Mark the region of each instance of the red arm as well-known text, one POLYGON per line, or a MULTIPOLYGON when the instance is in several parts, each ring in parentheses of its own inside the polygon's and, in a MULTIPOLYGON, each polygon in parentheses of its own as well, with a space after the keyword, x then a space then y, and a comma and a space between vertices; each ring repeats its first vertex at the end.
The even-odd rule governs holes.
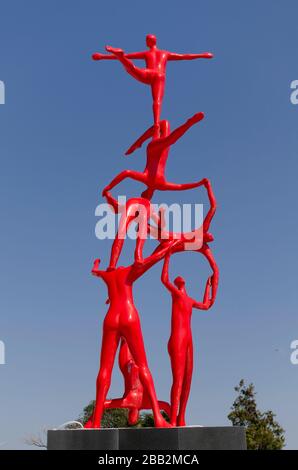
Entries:
POLYGON ((106 274, 106 271, 100 270, 99 269, 100 259, 95 259, 91 273, 95 276, 97 277, 104 278, 106 274))
POLYGON ((203 225, 203 229, 204 233, 208 232, 210 224, 215 214, 217 206, 216 201, 213 190, 211 184, 211 182, 206 177, 205 182, 205 187, 206 187, 209 200, 210 206, 209 210, 204 220, 203 225))
POLYGON ((177 240, 173 240, 168 243, 164 245, 160 244, 157 249, 154 250, 152 254, 145 258, 141 264, 133 265, 132 264, 132 268, 130 278, 131 282, 133 282, 137 279, 142 275, 165 256, 169 250, 173 249, 179 241, 177 240))
POLYGON ((213 272, 213 273, 210 279, 211 281, 211 296, 210 301, 211 305, 209 306, 212 306, 216 298, 218 286, 219 276, 219 270, 211 250, 207 244, 204 244, 201 251, 202 253, 207 259, 213 272))
POLYGON ((171 282, 170 283, 168 270, 169 268, 170 254, 168 253, 165 258, 162 272, 161 279, 162 282, 165 286, 171 293, 175 293, 179 291, 178 290, 171 282))
POLYGON ((202 58, 209 59, 213 58, 213 54, 209 52, 202 53, 198 54, 184 54, 172 53, 170 52, 168 56, 168 60, 170 61, 177 60, 192 60, 202 58))
POLYGON ((134 152, 136 149, 141 147, 144 142, 148 139, 153 136, 154 130, 154 126, 152 126, 144 132, 130 147, 125 153, 125 155, 128 155, 134 152))
POLYGON ((161 147, 162 149, 168 147, 176 142, 179 138, 183 136, 186 131, 196 123, 200 122, 204 117, 204 113, 202 112, 198 112, 200 113, 197 113, 180 126, 173 131, 167 136, 156 140, 151 143, 151 148, 161 147))
POLYGON ((197 301, 193 299, 193 308, 196 308, 202 310, 208 310, 211 306, 210 294, 211 284, 211 277, 209 277, 206 283, 204 295, 203 302, 197 302, 197 301))

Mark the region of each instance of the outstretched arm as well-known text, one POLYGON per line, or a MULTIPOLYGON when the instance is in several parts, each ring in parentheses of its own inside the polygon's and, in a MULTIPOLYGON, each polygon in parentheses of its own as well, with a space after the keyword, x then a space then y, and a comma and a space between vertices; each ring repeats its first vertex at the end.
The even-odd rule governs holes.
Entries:
POLYGON ((202 58, 209 59, 213 58, 214 56, 212 53, 208 52, 197 54, 186 54, 172 53, 170 52, 168 56, 168 60, 170 61, 179 60, 191 60, 198 59, 202 58))
POLYGON ((162 282, 165 286, 171 293, 178 292, 178 289, 170 282, 169 277, 168 268, 169 270, 170 253, 167 253, 167 254, 164 260, 163 268, 162 272, 161 279, 162 282))
POLYGON ((194 115, 183 124, 170 133, 168 136, 158 139, 152 142, 151 147, 155 148, 159 147, 164 148, 168 147, 176 142, 179 138, 183 136, 187 130, 195 124, 202 120, 204 118, 204 114, 203 112, 199 112, 194 115))
MULTIPOLYGON (((105 54, 99 53, 95 52, 97 53, 92 54, 92 58, 97 61, 100 60, 114 60, 119 59, 113 54, 105 54)), ((133 52, 135 53, 124 54, 126 58, 131 59, 144 59, 145 57, 145 52, 133 52)))
POLYGON ((128 155, 132 153, 137 149, 141 147, 144 142, 148 139, 153 136, 154 130, 154 126, 152 126, 144 132, 130 147, 125 153, 125 155, 128 155))
POLYGON ((99 269, 100 259, 95 259, 92 270, 91 271, 92 275, 93 275, 97 277, 101 277, 101 278, 105 277, 106 271, 100 270, 99 269))
POLYGON ((208 232, 211 222, 215 214, 217 206, 216 201, 212 187, 210 180, 206 178, 205 181, 205 187, 207 191, 210 207, 208 212, 204 220, 203 225, 203 229, 204 233, 208 232))
POLYGON ((141 264, 137 264, 133 265, 133 268, 131 274, 131 280, 134 281, 142 275, 165 256, 171 249, 174 249, 179 240, 171 240, 170 242, 163 244, 161 243, 158 248, 153 251, 152 254, 147 257, 143 260, 141 264))

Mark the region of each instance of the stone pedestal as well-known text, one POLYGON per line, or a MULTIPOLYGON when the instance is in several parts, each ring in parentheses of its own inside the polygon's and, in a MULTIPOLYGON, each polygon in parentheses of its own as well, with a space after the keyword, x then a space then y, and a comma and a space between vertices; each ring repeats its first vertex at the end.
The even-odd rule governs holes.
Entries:
POLYGON ((208 427, 190 426, 188 427, 164 428, 136 428, 90 429, 66 430, 54 430, 48 431, 48 450, 245 450, 246 446, 245 429, 241 427, 208 427))

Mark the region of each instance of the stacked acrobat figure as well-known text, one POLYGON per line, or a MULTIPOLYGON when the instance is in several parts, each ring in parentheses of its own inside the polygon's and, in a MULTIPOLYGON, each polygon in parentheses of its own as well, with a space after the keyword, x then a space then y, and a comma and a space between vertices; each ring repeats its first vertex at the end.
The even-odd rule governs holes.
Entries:
POLYGON ((191 326, 192 308, 207 310, 214 304, 218 282, 218 269, 209 245, 213 238, 209 231, 209 227, 216 210, 216 203, 210 182, 205 178, 197 182, 184 184, 168 182, 165 177, 165 168, 170 148, 188 129, 204 118, 204 113, 198 113, 172 132, 168 121, 160 119, 162 103, 164 92, 167 62, 173 60, 188 60, 213 57, 211 53, 193 54, 178 54, 158 49, 155 36, 147 35, 146 40, 148 51, 126 54, 120 49, 105 47, 110 54, 94 53, 93 60, 118 60, 129 74, 137 80, 150 86, 152 90, 154 123, 125 153, 130 155, 148 139, 146 167, 143 172, 126 170, 117 175, 103 191, 103 195, 116 213, 121 213, 118 232, 113 243, 109 267, 105 270, 100 270, 100 259, 95 260, 92 273, 103 280, 107 287, 109 308, 104 320, 99 374, 96 383, 96 401, 94 414, 85 427, 99 428, 104 410, 108 408, 127 408, 129 412, 129 423, 134 425, 138 421, 139 411, 143 409, 152 409, 156 427, 185 426, 185 412, 190 390, 193 367, 193 352, 191 326), (173 379, 170 404, 163 401, 158 401, 152 376, 148 366, 139 316, 134 304, 133 291, 133 283, 161 259, 163 263, 161 280, 172 296, 172 311, 171 332, 168 348, 171 362, 173 379), (204 186, 208 195, 210 206, 202 225, 187 233, 175 233, 165 229, 162 212, 156 213, 152 210, 151 200, 155 191, 175 190, 180 191, 199 187, 204 186), (168 272, 170 259, 174 253, 191 250, 202 254, 208 261, 212 271, 206 282, 203 300, 198 302, 187 294, 184 278, 179 276, 171 283, 168 272), (121 206, 111 193, 112 189, 127 177, 145 184, 146 188, 139 197, 128 199, 125 205, 121 206), (118 263, 127 230, 133 221, 138 223, 138 229, 134 259, 131 265, 118 267, 118 263), (119 365, 124 378, 125 388, 122 398, 107 400, 115 357, 120 344, 119 365), (149 233, 156 238, 159 244, 150 256, 143 258, 143 246, 149 233), (132 59, 143 59, 146 63, 146 68, 135 67, 132 59), (161 410, 165 411, 170 419, 170 424, 162 417, 161 410))

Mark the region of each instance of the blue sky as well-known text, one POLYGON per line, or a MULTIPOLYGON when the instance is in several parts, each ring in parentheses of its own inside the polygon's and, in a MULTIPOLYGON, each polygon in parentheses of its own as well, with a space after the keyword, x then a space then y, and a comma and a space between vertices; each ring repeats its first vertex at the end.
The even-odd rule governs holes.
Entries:
MULTIPOLYGON (((169 63, 167 71, 167 86, 162 115, 175 127, 197 111, 205 111, 206 119, 187 133, 171 151, 167 168, 168 180, 185 182, 208 176, 212 181, 218 202, 218 210, 212 228, 215 239, 213 249, 220 268, 220 286, 216 305, 208 312, 194 311, 195 370, 188 414, 188 424, 226 425, 228 412, 234 398, 233 388, 242 378, 255 384, 261 409, 272 409, 285 429, 288 448, 298 448, 298 407, 297 402, 298 368, 290 363, 290 342, 298 338, 297 293, 297 189, 298 107, 290 103, 290 83, 298 78, 297 55, 297 1, 291 0, 282 3, 269 0, 244 2, 234 0, 141 2, 59 1, 5 1, 1 3, 0 58, 0 79, 6 84, 6 104, 0 107, 1 199, 2 228, 0 232, 1 256, 0 338, 6 345, 6 365, 0 365, 0 443, 6 443, 2 448, 25 448, 24 438, 46 426, 53 427, 78 416, 85 404, 94 398, 102 321, 106 310, 104 285, 89 274, 93 259, 98 256, 107 263, 110 242, 97 240, 94 234, 96 220, 94 213, 102 189, 116 173, 125 168, 143 169, 145 156, 142 150, 127 159, 123 158, 124 151, 152 122, 150 90, 127 76, 117 62, 96 63, 90 60, 91 52, 104 50, 105 43, 129 50, 143 50, 146 33, 157 34, 160 47, 178 52, 214 52, 215 60, 169 63)), ((160 399, 168 399, 171 377, 166 345, 169 334, 171 301, 159 280, 161 266, 157 265, 141 279, 135 289, 136 304, 140 312, 149 362, 160 399)), ((180 254, 172 261, 172 274, 185 275, 191 294, 200 296, 207 268, 198 255, 180 254)), ((186 194, 156 194, 154 202, 204 202, 203 192, 190 191, 186 194)), ((115 370, 110 396, 122 394, 122 379, 115 370)), ((129 195, 139 194, 140 185, 125 183, 118 190, 129 195)), ((128 245, 123 259, 131 257, 132 245, 128 245)))

